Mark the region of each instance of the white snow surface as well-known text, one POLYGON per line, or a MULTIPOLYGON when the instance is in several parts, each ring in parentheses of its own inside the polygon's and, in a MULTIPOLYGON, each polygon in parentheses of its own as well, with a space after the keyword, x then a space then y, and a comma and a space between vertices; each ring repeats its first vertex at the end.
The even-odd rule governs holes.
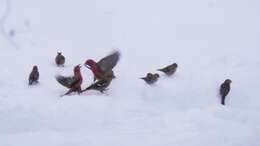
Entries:
MULTIPOLYGON (((15 31, 14 35, 8 38, 0 34, 0 63, 1 69, 0 76, 0 146, 260 146, 260 98, 259 94, 260 80, 260 40, 260 0, 118 0, 76 0, 72 1, 58 0, 9 0, 11 8, 7 18, 4 22, 4 28, 5 32, 15 31), (80 95, 74 94, 60 98, 60 95, 65 93, 67 89, 57 83, 54 77, 57 74, 72 75, 73 66, 84 63, 89 58, 99 60, 116 48, 122 53, 120 61, 114 70, 117 76, 105 94, 92 91, 80 95), (140 78, 148 72, 156 72, 156 69, 177 61, 179 66, 175 75, 168 77, 160 73, 161 79, 153 86, 147 86, 140 78), (220 84, 227 78, 232 79, 231 92, 227 97, 226 106, 221 106, 218 92, 220 84), (40 73, 40 83, 35 86, 28 87, 28 77, 33 65, 38 65, 40 73), (57 68, 54 61, 57 51, 61 51, 66 57, 66 64, 64 68, 57 68)), ((82 67, 82 72, 84 79, 83 88, 92 83, 92 74, 87 68, 82 67)), ((6 6, 6 0, 0 0, 0 17, 4 14, 6 6)))

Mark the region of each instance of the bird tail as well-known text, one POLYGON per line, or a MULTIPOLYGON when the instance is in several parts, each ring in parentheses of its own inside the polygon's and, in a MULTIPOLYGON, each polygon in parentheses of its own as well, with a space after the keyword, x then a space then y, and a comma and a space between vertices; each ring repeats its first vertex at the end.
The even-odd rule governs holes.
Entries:
POLYGON ((163 72, 163 69, 157 69, 157 71, 159 71, 163 72))
POLYGON ((225 96, 222 96, 221 99, 221 104, 224 105, 225 105, 225 96))
POLYGON ((105 89, 109 86, 110 82, 110 81, 101 80, 97 82, 92 84, 88 87, 81 92, 83 92, 89 90, 96 90, 101 92, 102 94, 103 92, 104 91, 108 89, 105 89))
POLYGON ((140 77, 142 78, 138 78, 144 80, 147 78, 144 77, 140 77))
POLYGON ((94 84, 91 85, 84 90, 85 91, 89 90, 94 89, 94 84))

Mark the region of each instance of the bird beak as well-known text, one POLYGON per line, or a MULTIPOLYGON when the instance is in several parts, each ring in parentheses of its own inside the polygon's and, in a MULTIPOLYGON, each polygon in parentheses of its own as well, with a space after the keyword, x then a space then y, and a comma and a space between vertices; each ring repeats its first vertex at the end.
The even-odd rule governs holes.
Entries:
POLYGON ((84 64, 86 68, 90 69, 90 66, 86 64, 84 64))
POLYGON ((81 65, 81 64, 78 64, 79 68, 83 67, 81 65))

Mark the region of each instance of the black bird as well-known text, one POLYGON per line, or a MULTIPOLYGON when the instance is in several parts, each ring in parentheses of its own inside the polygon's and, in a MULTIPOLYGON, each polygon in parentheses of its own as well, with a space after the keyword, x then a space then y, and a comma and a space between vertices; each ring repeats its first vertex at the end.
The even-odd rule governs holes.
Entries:
POLYGON ((156 74, 148 73, 147 73, 146 77, 143 77, 139 79, 143 79, 146 83, 151 85, 152 84, 153 84, 158 81, 159 76, 160 78, 159 74, 155 73, 156 74))
POLYGON ((174 63, 172 64, 160 69, 158 69, 158 71, 162 71, 163 72, 167 75, 169 76, 173 75, 176 71, 178 66, 176 63, 174 63))
POLYGON ((112 80, 98 80, 98 81, 92 84, 88 87, 85 89, 81 91, 84 92, 88 90, 96 90, 101 92, 102 93, 107 90, 109 89, 107 87, 110 85, 111 81, 112 80))
POLYGON ((58 66, 63 66, 65 62, 65 58, 60 51, 59 53, 58 51, 56 58, 55 57, 55 61, 57 65, 58 66))
POLYGON ((226 79, 224 82, 224 83, 221 84, 220 88, 221 102, 222 105, 225 105, 225 99, 228 94, 229 93, 231 88, 230 85, 232 81, 230 79, 226 79))
POLYGON ((37 84, 39 79, 39 75, 38 68, 35 64, 35 66, 33 66, 33 68, 29 76, 29 85, 37 84))

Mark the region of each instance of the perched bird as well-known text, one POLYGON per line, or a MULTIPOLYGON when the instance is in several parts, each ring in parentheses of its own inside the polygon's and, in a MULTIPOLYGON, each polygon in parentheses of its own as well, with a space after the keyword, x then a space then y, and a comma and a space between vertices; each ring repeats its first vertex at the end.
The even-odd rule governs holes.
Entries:
POLYGON ((106 88, 110 85, 111 81, 110 79, 110 81, 106 80, 98 80, 98 81, 92 84, 88 87, 85 89, 81 91, 84 92, 88 90, 96 90, 101 92, 102 93, 107 90, 109 90, 106 88))
POLYGON ((58 51, 56 58, 55 57, 55 61, 57 65, 58 66, 63 66, 65 62, 65 58, 60 51, 59 53, 58 51))
POLYGON ((224 82, 224 83, 221 84, 220 88, 221 102, 222 105, 225 105, 225 99, 229 92, 231 88, 230 85, 232 81, 230 79, 226 79, 224 82))
POLYGON ((29 76, 29 85, 32 85, 38 83, 39 77, 38 67, 36 65, 34 66, 33 67, 33 68, 29 76))
POLYGON ((142 79, 148 84, 153 84, 158 81, 159 76, 160 78, 159 74, 155 73, 157 74, 147 73, 146 77, 142 77, 141 79, 142 79))
POLYGON ((63 95, 61 96, 64 96, 70 94, 72 92, 76 92, 81 93, 81 85, 83 81, 83 80, 80 70, 80 65, 78 65, 74 67, 74 76, 66 77, 60 75, 56 76, 56 80, 62 85, 70 89, 69 90, 69 91, 63 95))
POLYGON ((114 78, 115 78, 113 70, 112 70, 116 65, 119 60, 120 56, 120 52, 118 51, 116 51, 101 59, 101 60, 97 62, 93 61, 95 60, 89 59, 85 62, 85 66, 91 70, 93 72, 94 76, 94 83, 97 80, 103 80, 110 81, 114 78))
POLYGON ((158 71, 162 71, 163 72, 167 75, 170 76, 172 75, 176 72, 178 65, 175 63, 172 64, 167 66, 161 69, 158 69, 158 71))

